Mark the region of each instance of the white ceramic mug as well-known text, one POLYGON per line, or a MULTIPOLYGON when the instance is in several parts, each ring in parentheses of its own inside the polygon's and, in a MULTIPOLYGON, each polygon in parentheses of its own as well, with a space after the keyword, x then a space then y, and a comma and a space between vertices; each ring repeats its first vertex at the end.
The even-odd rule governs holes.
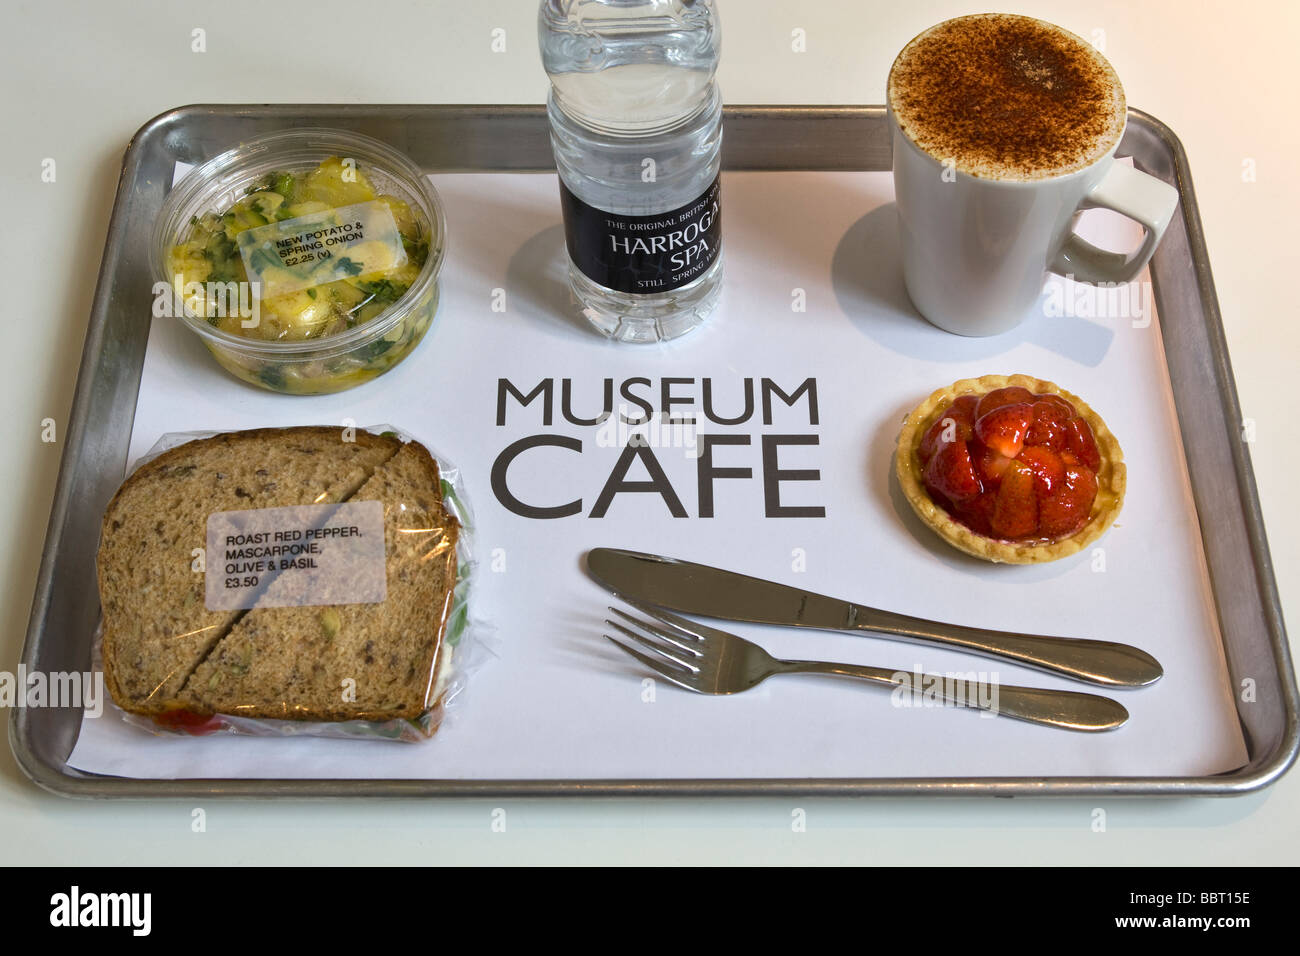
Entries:
POLYGON ((1177 207, 1177 190, 1162 181, 1115 161, 1115 146, 1088 166, 1059 176, 1019 180, 977 178, 924 152, 901 130, 891 108, 889 120, 893 150, 893 171, 901 233, 902 260, 906 287, 914 305, 933 325, 966 336, 993 336, 1017 326, 1035 305, 1049 271, 1092 283, 1122 283, 1132 280, 1148 262, 1177 207), (1107 252, 1080 238, 1072 229, 1078 214, 1091 207, 1109 208, 1141 224, 1146 233, 1139 249, 1127 254, 1107 252))

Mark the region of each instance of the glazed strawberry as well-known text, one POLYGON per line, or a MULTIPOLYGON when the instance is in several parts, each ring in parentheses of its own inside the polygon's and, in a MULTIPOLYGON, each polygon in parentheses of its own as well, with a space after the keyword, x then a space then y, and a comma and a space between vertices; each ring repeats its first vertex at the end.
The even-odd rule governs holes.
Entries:
POLYGON ((1039 516, 1039 533, 1048 538, 1057 538, 1072 534, 1088 520, 1098 488, 1097 480, 1092 471, 1080 465, 1066 465, 1064 473, 1064 478, 1057 492, 1040 503, 1039 516))
POLYGON ((1035 476, 1028 466, 1020 462, 1012 462, 1006 472, 998 492, 991 520, 991 527, 995 535, 1010 539, 1022 538, 1032 535, 1039 526, 1039 502, 1034 490, 1035 476))
POLYGON ((1076 411, 1073 405, 1061 396, 1054 393, 1040 393, 1034 396, 1034 404, 1050 405, 1060 409, 1064 412, 1067 419, 1076 416, 1076 411))
POLYGON ((1036 396, 1027 389, 1019 386, 1009 386, 992 390, 979 399, 975 414, 976 419, 1001 406, 1013 404, 1032 404, 1036 396))
POLYGON ((1094 471, 1100 467, 1101 457, 1091 429, 1086 422, 1076 417, 1067 424, 1067 448, 1078 460, 1081 464, 1094 471))
POLYGON ((952 441, 967 442, 973 436, 974 412, 977 402, 976 396, 961 396, 950 405, 923 436, 917 453, 923 462, 927 462, 939 445, 952 441))
POLYGON ((1058 452, 1066 447, 1066 425, 1075 415, 1073 407, 1059 396, 1049 395, 1036 396, 1033 406, 1034 419, 1024 442, 1029 446, 1046 446, 1058 452))
POLYGON ((974 395, 963 395, 954 400, 948 410, 947 415, 962 423, 973 426, 977 417, 978 397, 974 395))
POLYGON ((970 500, 979 495, 982 490, 966 442, 956 441, 940 445, 925 466, 924 481, 930 489, 943 495, 955 504, 970 500))
POLYGON ((1009 458, 977 441, 969 442, 970 450, 976 473, 985 489, 994 489, 999 485, 1006 470, 1013 459, 1009 458))
POLYGON ((992 518, 996 505, 997 493, 992 491, 986 491, 975 498, 963 505, 958 511, 958 517, 965 525, 977 533, 992 537, 992 518))
POLYGON ((1033 420, 1033 406, 1024 402, 998 406, 977 418, 974 429, 975 436, 987 447, 1007 458, 1015 458, 1019 455, 1033 420))
POLYGON ((945 427, 949 427, 945 420, 941 418, 932 425, 923 436, 918 446, 917 453, 922 463, 928 462, 941 442, 945 427))
POLYGON ((1034 477, 1035 494, 1041 499, 1049 497, 1058 489, 1065 476, 1065 465, 1061 457, 1048 446, 1025 446, 1017 460, 1029 468, 1034 477))

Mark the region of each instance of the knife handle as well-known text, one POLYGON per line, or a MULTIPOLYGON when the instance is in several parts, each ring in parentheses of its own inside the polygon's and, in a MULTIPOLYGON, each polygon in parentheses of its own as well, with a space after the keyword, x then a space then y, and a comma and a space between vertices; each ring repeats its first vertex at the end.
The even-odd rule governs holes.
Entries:
POLYGON ((930 674, 895 672, 876 667, 815 661, 777 661, 782 673, 813 673, 850 677, 892 686, 896 705, 902 707, 934 706, 938 701, 951 706, 978 708, 991 716, 1002 716, 1079 732, 1098 732, 1112 730, 1124 724, 1130 718, 1127 709, 1113 699, 1089 693, 1009 685, 930 674))
POLYGON ((920 643, 951 646, 986 656, 1008 659, 1027 666, 1094 684, 1119 687, 1137 687, 1151 684, 1163 677, 1163 669, 1156 659, 1141 649, 1121 643, 1003 632, 926 620, 886 611, 853 605, 848 626, 852 630, 880 631, 920 643))

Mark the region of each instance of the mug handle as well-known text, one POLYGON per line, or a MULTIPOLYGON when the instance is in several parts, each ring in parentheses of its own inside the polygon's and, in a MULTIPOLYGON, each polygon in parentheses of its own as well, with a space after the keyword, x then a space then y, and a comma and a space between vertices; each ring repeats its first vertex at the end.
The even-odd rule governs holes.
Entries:
POLYGON ((1090 208, 1107 208, 1143 225, 1145 236, 1137 252, 1124 254, 1103 250, 1070 232, 1049 267, 1052 271, 1088 283, 1123 283, 1132 280, 1143 268, 1155 250, 1177 207, 1178 193, 1174 187, 1128 165, 1112 161, 1107 172, 1080 203, 1079 211, 1090 208))

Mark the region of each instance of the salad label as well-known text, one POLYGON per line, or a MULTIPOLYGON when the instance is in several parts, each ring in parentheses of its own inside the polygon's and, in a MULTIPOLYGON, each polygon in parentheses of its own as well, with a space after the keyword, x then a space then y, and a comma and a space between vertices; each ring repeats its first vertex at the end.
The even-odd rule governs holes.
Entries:
POLYGON ((377 500, 211 513, 206 524, 205 605, 208 610, 231 610, 258 607, 309 606, 384 602, 386 595, 386 558, 383 504, 377 500))
POLYGON ((699 278, 715 261, 721 249, 720 205, 720 178, 716 178, 707 190, 693 201, 675 209, 640 217, 606 212, 581 201, 561 180, 560 187, 567 248, 574 264, 593 281, 607 288, 626 293, 653 294, 675 290, 699 278))
POLYGON ((396 269, 406 263, 407 256, 396 222, 389 207, 383 201, 374 200, 273 222, 246 230, 235 237, 250 281, 260 286, 259 297, 265 298, 292 293, 353 276, 396 269))

